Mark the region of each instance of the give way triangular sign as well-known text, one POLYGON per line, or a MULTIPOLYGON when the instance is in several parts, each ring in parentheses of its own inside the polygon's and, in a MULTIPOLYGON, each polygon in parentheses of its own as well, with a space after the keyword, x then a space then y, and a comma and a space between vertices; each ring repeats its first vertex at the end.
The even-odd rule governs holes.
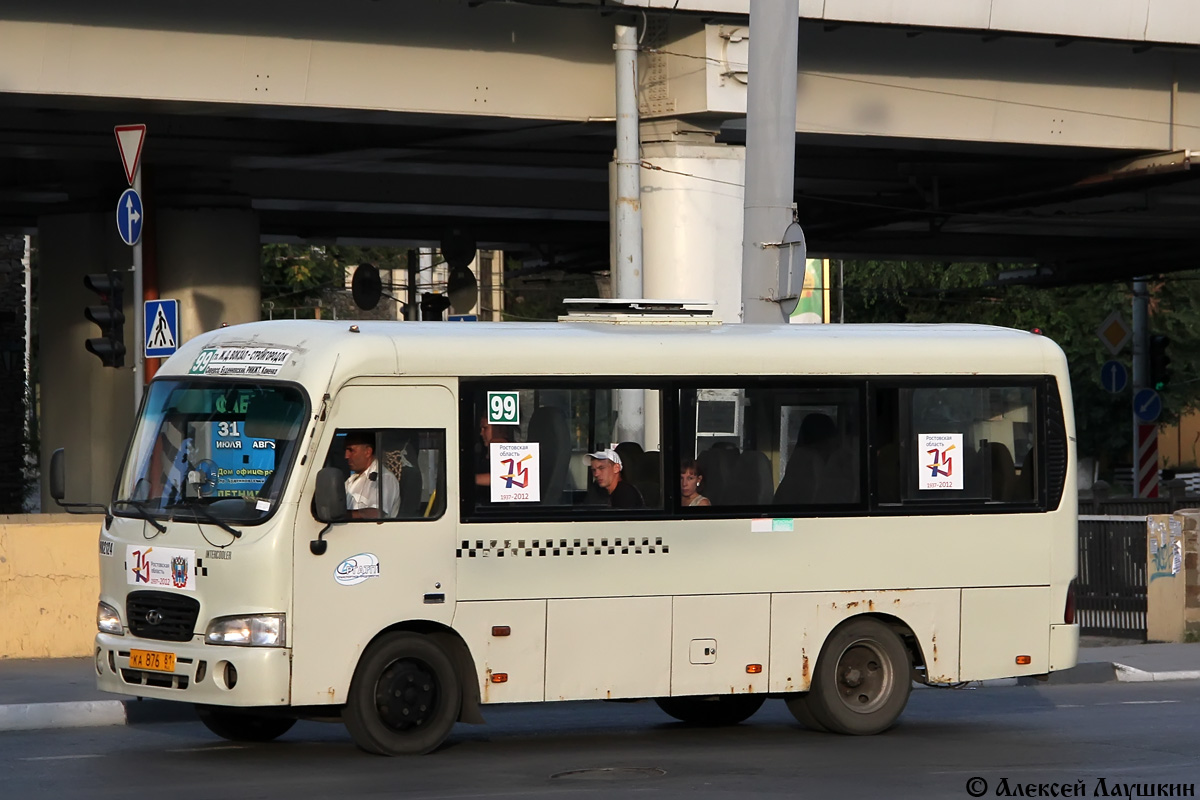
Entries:
POLYGON ((115 126, 114 130, 128 183, 132 185, 137 172, 147 128, 145 124, 115 126))

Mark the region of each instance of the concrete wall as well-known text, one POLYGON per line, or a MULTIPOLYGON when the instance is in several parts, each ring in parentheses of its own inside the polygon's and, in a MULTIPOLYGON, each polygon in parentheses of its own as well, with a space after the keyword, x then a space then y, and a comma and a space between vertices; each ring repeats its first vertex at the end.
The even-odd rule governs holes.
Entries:
POLYGON ((103 517, 89 515, 46 514, 0 516, 0 607, 4 621, 0 628, 0 658, 77 657, 91 655, 99 588, 98 567, 98 533, 103 523, 103 517))

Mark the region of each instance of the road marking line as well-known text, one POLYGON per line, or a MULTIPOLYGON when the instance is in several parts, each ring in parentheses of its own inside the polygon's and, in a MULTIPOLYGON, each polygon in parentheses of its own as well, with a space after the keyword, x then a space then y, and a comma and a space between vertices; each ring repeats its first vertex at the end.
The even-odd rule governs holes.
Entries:
POLYGON ((64 760, 99 758, 102 757, 102 754, 72 754, 70 755, 47 756, 29 757, 24 757, 19 760, 24 761, 41 761, 64 760))
POLYGON ((181 753, 202 752, 247 749, 247 745, 213 745, 209 746, 203 746, 187 748, 171 749, 164 751, 170 753, 181 753))

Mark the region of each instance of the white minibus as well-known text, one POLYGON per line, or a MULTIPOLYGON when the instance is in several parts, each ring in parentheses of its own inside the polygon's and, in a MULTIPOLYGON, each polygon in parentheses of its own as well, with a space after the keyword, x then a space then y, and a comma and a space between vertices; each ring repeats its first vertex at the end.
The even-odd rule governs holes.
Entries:
MULTIPOLYGON (((276 321, 216 329, 185 343, 151 381, 100 534, 101 585, 94 659, 98 686, 112 693, 192 703, 210 730, 232 740, 273 740, 300 718, 341 719, 361 749, 380 754, 426 753, 440 746, 457 722, 480 723, 489 704, 646 698, 680 721, 730 725, 747 719, 768 699, 782 700, 803 725, 843 734, 874 734, 894 725, 915 682, 936 685, 1052 672, 1075 666, 1079 631, 1073 617, 1077 514, 1072 406, 1066 360, 1054 342, 1033 333, 975 325, 786 325, 276 321)), ((63 499, 63 457, 52 466, 52 495, 63 499)))

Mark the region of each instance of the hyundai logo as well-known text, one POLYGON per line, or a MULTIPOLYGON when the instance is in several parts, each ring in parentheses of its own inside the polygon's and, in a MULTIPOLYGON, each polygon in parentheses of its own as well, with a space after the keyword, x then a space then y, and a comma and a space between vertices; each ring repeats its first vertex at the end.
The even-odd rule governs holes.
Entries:
POLYGON ((146 622, 150 625, 158 625, 163 621, 164 617, 162 612, 157 609, 152 609, 146 613, 146 622))

